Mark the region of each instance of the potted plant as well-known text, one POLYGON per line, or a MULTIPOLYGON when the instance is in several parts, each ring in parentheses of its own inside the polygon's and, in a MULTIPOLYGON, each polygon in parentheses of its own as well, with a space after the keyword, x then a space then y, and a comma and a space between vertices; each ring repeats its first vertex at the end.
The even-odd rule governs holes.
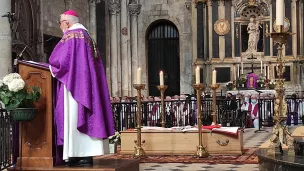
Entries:
POLYGON ((115 133, 114 135, 109 137, 109 148, 110 154, 113 154, 117 152, 117 145, 120 145, 121 141, 120 137, 120 133, 119 132, 115 132, 115 133))
POLYGON ((273 81, 269 81, 268 85, 269 89, 274 89, 275 87, 275 82, 273 81))
POLYGON ((234 86, 232 81, 230 81, 226 83, 227 90, 232 90, 234 86))
POLYGON ((41 89, 36 86, 31 87, 26 85, 24 81, 18 73, 13 73, 6 75, 0 82, 0 99, 4 105, 5 109, 8 110, 13 120, 18 121, 29 121, 33 120, 37 113, 37 109, 35 108, 34 107, 34 102, 36 102, 40 99, 41 93, 41 89))
POLYGON ((257 81, 258 87, 262 87, 260 88, 264 87, 265 84, 265 80, 261 75, 257 81))

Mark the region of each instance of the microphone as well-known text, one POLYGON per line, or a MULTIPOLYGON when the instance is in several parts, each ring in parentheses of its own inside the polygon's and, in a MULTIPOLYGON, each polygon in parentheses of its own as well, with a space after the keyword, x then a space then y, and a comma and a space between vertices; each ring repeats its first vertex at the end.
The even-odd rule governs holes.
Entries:
MULTIPOLYGON (((28 45, 25 45, 25 47, 23 49, 17 56, 14 60, 14 65, 15 67, 18 63, 18 61, 22 56, 27 47, 28 47, 28 45)), ((55 37, 52 37, 50 38, 45 41, 37 42, 30 44, 29 46, 34 45, 36 45, 48 42, 54 38, 55 37)))

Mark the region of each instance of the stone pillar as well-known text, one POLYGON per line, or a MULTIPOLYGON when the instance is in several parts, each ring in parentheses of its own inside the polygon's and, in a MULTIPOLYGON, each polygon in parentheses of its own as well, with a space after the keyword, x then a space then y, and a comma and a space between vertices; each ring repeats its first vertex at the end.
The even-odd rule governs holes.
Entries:
MULTIPOLYGON (((12 72, 12 42, 10 24, 8 18, 9 17, 0 17, 0 49, 1 53, 0 58, 0 79, 1 81, 3 77, 9 73, 12 72)), ((8 13, 9 12, 11 12, 11 0, 1 0, 0 11, 0 16, 2 16, 8 13)))
MULTIPOLYGON (((273 4, 271 3, 269 4, 270 14, 270 18, 269 33, 270 33, 274 32, 273 27, 273 20, 275 19, 272 19, 276 17, 274 16, 273 15, 273 4)), ((274 39, 270 38, 270 57, 273 57, 274 53, 273 55, 273 46, 274 48, 273 44, 273 40, 274 39)), ((272 72, 270 72, 271 74, 272 76, 272 72)))
POLYGON ((212 59, 213 46, 212 39, 213 28, 212 17, 212 0, 208 0, 207 4, 208 8, 208 26, 209 30, 208 31, 209 37, 208 41, 209 45, 209 60, 213 60, 212 59))
POLYGON ((206 57, 204 57, 204 10, 205 0, 198 0, 196 1, 197 13, 197 58, 200 59, 206 59, 206 57))
POLYGON ((90 0, 89 3, 89 31, 91 38, 94 39, 95 42, 97 42, 97 33, 96 16, 96 3, 100 3, 100 0, 90 0))
POLYGON ((304 45, 303 32, 304 34, 303 28, 304 30, 303 23, 304 25, 303 20, 304 14, 303 9, 304 11, 303 4, 303 0, 301 0, 299 3, 299 24, 300 30, 299 28, 300 32, 299 34, 300 38, 300 55, 304 55, 303 50, 304 52, 304 45))
POLYGON ((121 81, 122 96, 129 96, 129 89, 128 85, 130 80, 128 75, 132 73, 128 73, 130 65, 129 67, 128 62, 128 43, 129 39, 128 34, 128 20, 127 1, 125 0, 121 0, 121 14, 120 12, 121 18, 120 16, 121 22, 120 32, 121 45, 120 43, 121 49, 121 66, 122 70, 121 81))
POLYGON ((231 21, 231 30, 230 28, 231 32, 231 41, 232 47, 231 45, 232 49, 232 58, 235 58, 235 46, 234 41, 235 43, 235 34, 234 29, 235 31, 235 27, 234 20, 235 22, 234 18, 235 10, 233 3, 232 2, 231 9, 231 17, 230 15, 231 21))
MULTIPOLYGON (((138 67, 139 67, 143 68, 139 65, 138 50, 138 46, 137 42, 138 38, 138 16, 140 12, 141 8, 141 5, 136 3, 137 2, 131 1, 133 2, 128 5, 129 9, 131 24, 131 49, 132 67, 132 83, 135 83, 136 81, 136 72, 138 67)), ((134 89, 133 88, 132 95, 136 95, 136 90, 134 89)))
POLYGON ((298 0, 292 0, 291 5, 291 12, 292 18, 291 16, 292 20, 291 23, 292 27, 292 31, 293 33, 297 33, 297 34, 296 34, 292 36, 292 54, 295 59, 297 56, 297 36, 299 36, 298 34, 297 31, 297 11, 296 13, 297 9, 296 2, 298 0))
MULTIPOLYGON (((122 81, 121 82, 122 78, 122 68, 121 51, 121 36, 120 38, 121 32, 121 23, 120 8, 119 9, 117 12, 117 31, 116 29, 117 33, 117 54, 118 66, 117 64, 118 72, 118 77, 117 75, 118 83, 117 81, 118 87, 118 96, 121 97, 121 93, 122 81)), ((120 0, 117 1, 119 1, 118 3, 120 4, 120 0)))
POLYGON ((111 57, 110 56, 111 62, 110 61, 111 71, 111 91, 112 96, 117 96, 119 95, 118 84, 118 56, 117 52, 118 48, 117 39, 117 14, 119 10, 119 3, 115 0, 110 0, 108 1, 109 5, 110 23, 110 35, 110 41, 111 47, 110 51, 111 57))
MULTIPOLYGON (((225 55, 225 36, 219 36, 219 57, 222 61, 224 59, 225 55)), ((218 11, 218 15, 219 19, 223 19, 227 18, 225 16, 225 4, 224 0, 219 0, 218 3, 219 6, 218 11)))

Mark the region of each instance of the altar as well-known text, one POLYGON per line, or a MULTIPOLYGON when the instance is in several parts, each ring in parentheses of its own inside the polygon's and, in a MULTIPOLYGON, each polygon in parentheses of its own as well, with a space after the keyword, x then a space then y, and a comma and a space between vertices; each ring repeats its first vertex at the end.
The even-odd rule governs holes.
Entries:
POLYGON ((249 89, 247 90, 233 90, 225 92, 228 93, 226 94, 231 93, 233 95, 241 94, 242 95, 258 95, 260 91, 260 94, 267 95, 276 95, 276 91, 274 90, 260 90, 256 91, 256 90, 249 89))
MULTIPOLYGON (((190 130, 186 131, 182 130, 175 130, 164 128, 162 129, 146 129, 142 130, 141 138, 146 142, 141 146, 145 151, 147 155, 195 155, 198 143, 198 130, 190 130)), ((203 129, 202 132, 202 141, 203 145, 209 153, 211 155, 239 155, 243 154, 243 132, 237 129, 236 134, 222 133, 213 130, 203 129)), ((137 131, 133 129, 129 130, 123 131, 121 133, 121 149, 120 154, 133 154, 135 145, 134 141, 137 137, 137 131)))

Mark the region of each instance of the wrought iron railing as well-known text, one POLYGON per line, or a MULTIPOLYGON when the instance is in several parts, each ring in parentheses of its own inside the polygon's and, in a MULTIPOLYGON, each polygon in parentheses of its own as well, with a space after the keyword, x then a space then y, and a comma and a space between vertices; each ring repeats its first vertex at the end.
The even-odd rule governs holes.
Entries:
POLYGON ((7 112, 7 110, 3 109, 0 108, 0 170, 3 170, 13 165, 14 161, 13 160, 13 152, 14 148, 13 139, 14 123, 13 123, 11 118, 7 112))
MULTIPOLYGON (((169 101, 165 101, 165 109, 166 127, 179 126, 194 125, 196 124, 197 108, 196 100, 171 100, 169 101)), ((217 99, 216 105, 217 115, 217 122, 225 126, 244 126, 244 120, 241 119, 247 116, 240 110, 242 102, 237 99, 231 104, 232 102, 226 99, 217 99)), ((136 120, 137 102, 115 102, 111 104, 114 115, 116 130, 118 131, 136 127, 136 120)), ((142 126, 161 126, 161 101, 142 101, 142 126)), ((289 111, 287 114, 291 118, 289 125, 294 124, 299 124, 303 123, 304 115, 304 99, 295 99, 288 98, 286 99, 289 111), (293 106, 294 100, 296 100, 297 106, 297 115, 291 113, 290 110, 293 106)), ((259 99, 259 110, 260 126, 273 126, 272 119, 273 121, 274 107, 274 99, 259 99)), ((202 99, 202 114, 203 116, 202 121, 204 125, 209 125, 212 121, 212 99, 202 99)))

